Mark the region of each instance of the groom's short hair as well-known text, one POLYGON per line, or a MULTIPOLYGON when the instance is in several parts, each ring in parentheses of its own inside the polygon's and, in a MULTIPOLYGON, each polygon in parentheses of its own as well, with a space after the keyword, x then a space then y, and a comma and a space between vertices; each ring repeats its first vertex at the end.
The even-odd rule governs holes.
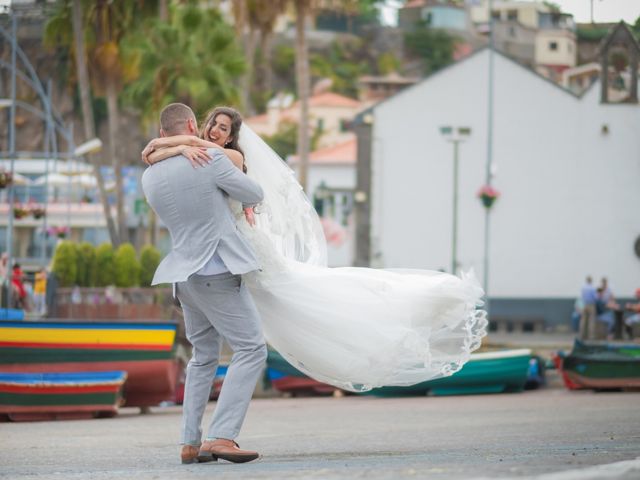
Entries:
POLYGON ((173 135, 187 133, 187 122, 189 119, 193 120, 195 126, 197 129, 197 123, 195 115, 190 107, 181 103, 173 103, 166 106, 162 111, 160 115, 160 124, 163 131, 168 135, 173 135))

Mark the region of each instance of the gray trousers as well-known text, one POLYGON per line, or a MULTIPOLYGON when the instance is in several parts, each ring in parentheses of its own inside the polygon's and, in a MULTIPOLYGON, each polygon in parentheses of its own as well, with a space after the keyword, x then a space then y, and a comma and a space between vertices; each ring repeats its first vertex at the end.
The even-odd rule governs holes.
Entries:
POLYGON ((183 409, 183 425, 181 443, 199 446, 202 439, 201 423, 218 365, 223 337, 234 352, 223 385, 206 438, 211 441, 216 438, 235 439, 241 428, 256 384, 267 356, 267 352, 259 316, 252 299, 240 276, 229 273, 205 276, 193 275, 185 282, 176 284, 177 296, 182 305, 187 338, 193 347, 192 357, 187 367, 183 409))

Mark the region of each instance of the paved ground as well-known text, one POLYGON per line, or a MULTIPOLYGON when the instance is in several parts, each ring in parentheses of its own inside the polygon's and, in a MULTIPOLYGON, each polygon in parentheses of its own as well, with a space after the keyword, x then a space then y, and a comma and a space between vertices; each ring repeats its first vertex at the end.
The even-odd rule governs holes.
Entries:
MULTIPOLYGON (((179 407, 155 408, 150 415, 139 415, 135 409, 124 409, 117 418, 101 420, 0 424, 0 478, 15 479, 241 479, 327 479, 348 478, 391 479, 539 478, 547 480, 595 479, 599 478, 640 479, 640 397, 640 393, 612 393, 570 392, 560 388, 548 388, 543 390, 514 394, 457 397, 401 398, 385 399, 372 397, 261 399, 253 401, 240 441, 241 446, 259 450, 264 456, 254 463, 239 465, 222 463, 182 466, 178 460, 179 407)), ((208 414, 216 404, 210 404, 208 414)))

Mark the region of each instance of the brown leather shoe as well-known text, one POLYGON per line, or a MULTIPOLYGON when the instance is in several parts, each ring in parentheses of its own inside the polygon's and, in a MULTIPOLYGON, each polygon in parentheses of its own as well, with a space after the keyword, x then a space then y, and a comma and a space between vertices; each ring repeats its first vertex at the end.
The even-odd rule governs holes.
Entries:
POLYGON ((199 447, 192 445, 183 445, 181 452, 181 460, 182 464, 189 464, 205 462, 211 461, 216 460, 210 456, 200 458, 199 453, 199 447))
POLYGON ((253 451, 241 450, 235 441, 226 439, 217 439, 213 441, 205 441, 200 448, 198 458, 209 458, 212 460, 222 459, 236 463, 245 463, 259 458, 259 454, 253 451))

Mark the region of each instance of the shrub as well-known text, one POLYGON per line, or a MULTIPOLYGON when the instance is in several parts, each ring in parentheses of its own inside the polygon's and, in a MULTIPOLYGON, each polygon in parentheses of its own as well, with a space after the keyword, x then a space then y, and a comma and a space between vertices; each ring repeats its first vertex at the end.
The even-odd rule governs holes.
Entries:
POLYGON ((112 245, 109 243, 103 243, 96 248, 95 253, 95 263, 96 267, 95 272, 95 279, 96 277, 95 285, 99 287, 107 286, 115 284, 115 275, 114 254, 112 245))
POLYGON ((150 286, 156 269, 160 261, 161 254, 153 245, 146 245, 141 249, 140 256, 140 264, 141 268, 140 275, 140 285, 144 287, 150 286))
POLYGON ((77 269, 77 255, 75 246, 70 241, 62 241, 57 246, 54 254, 53 261, 52 270, 55 274, 59 282, 60 286, 65 287, 73 286, 76 281, 77 269))
POLYGON ((138 261, 134 247, 129 243, 124 243, 117 248, 114 258, 115 268, 115 283, 117 287, 130 287, 135 286, 139 283, 141 269, 140 264, 138 261))
POLYGON ((77 261, 78 271, 77 269, 76 283, 82 287, 90 287, 95 286, 96 280, 96 254, 95 247, 91 244, 87 242, 85 242, 76 245, 77 261))

